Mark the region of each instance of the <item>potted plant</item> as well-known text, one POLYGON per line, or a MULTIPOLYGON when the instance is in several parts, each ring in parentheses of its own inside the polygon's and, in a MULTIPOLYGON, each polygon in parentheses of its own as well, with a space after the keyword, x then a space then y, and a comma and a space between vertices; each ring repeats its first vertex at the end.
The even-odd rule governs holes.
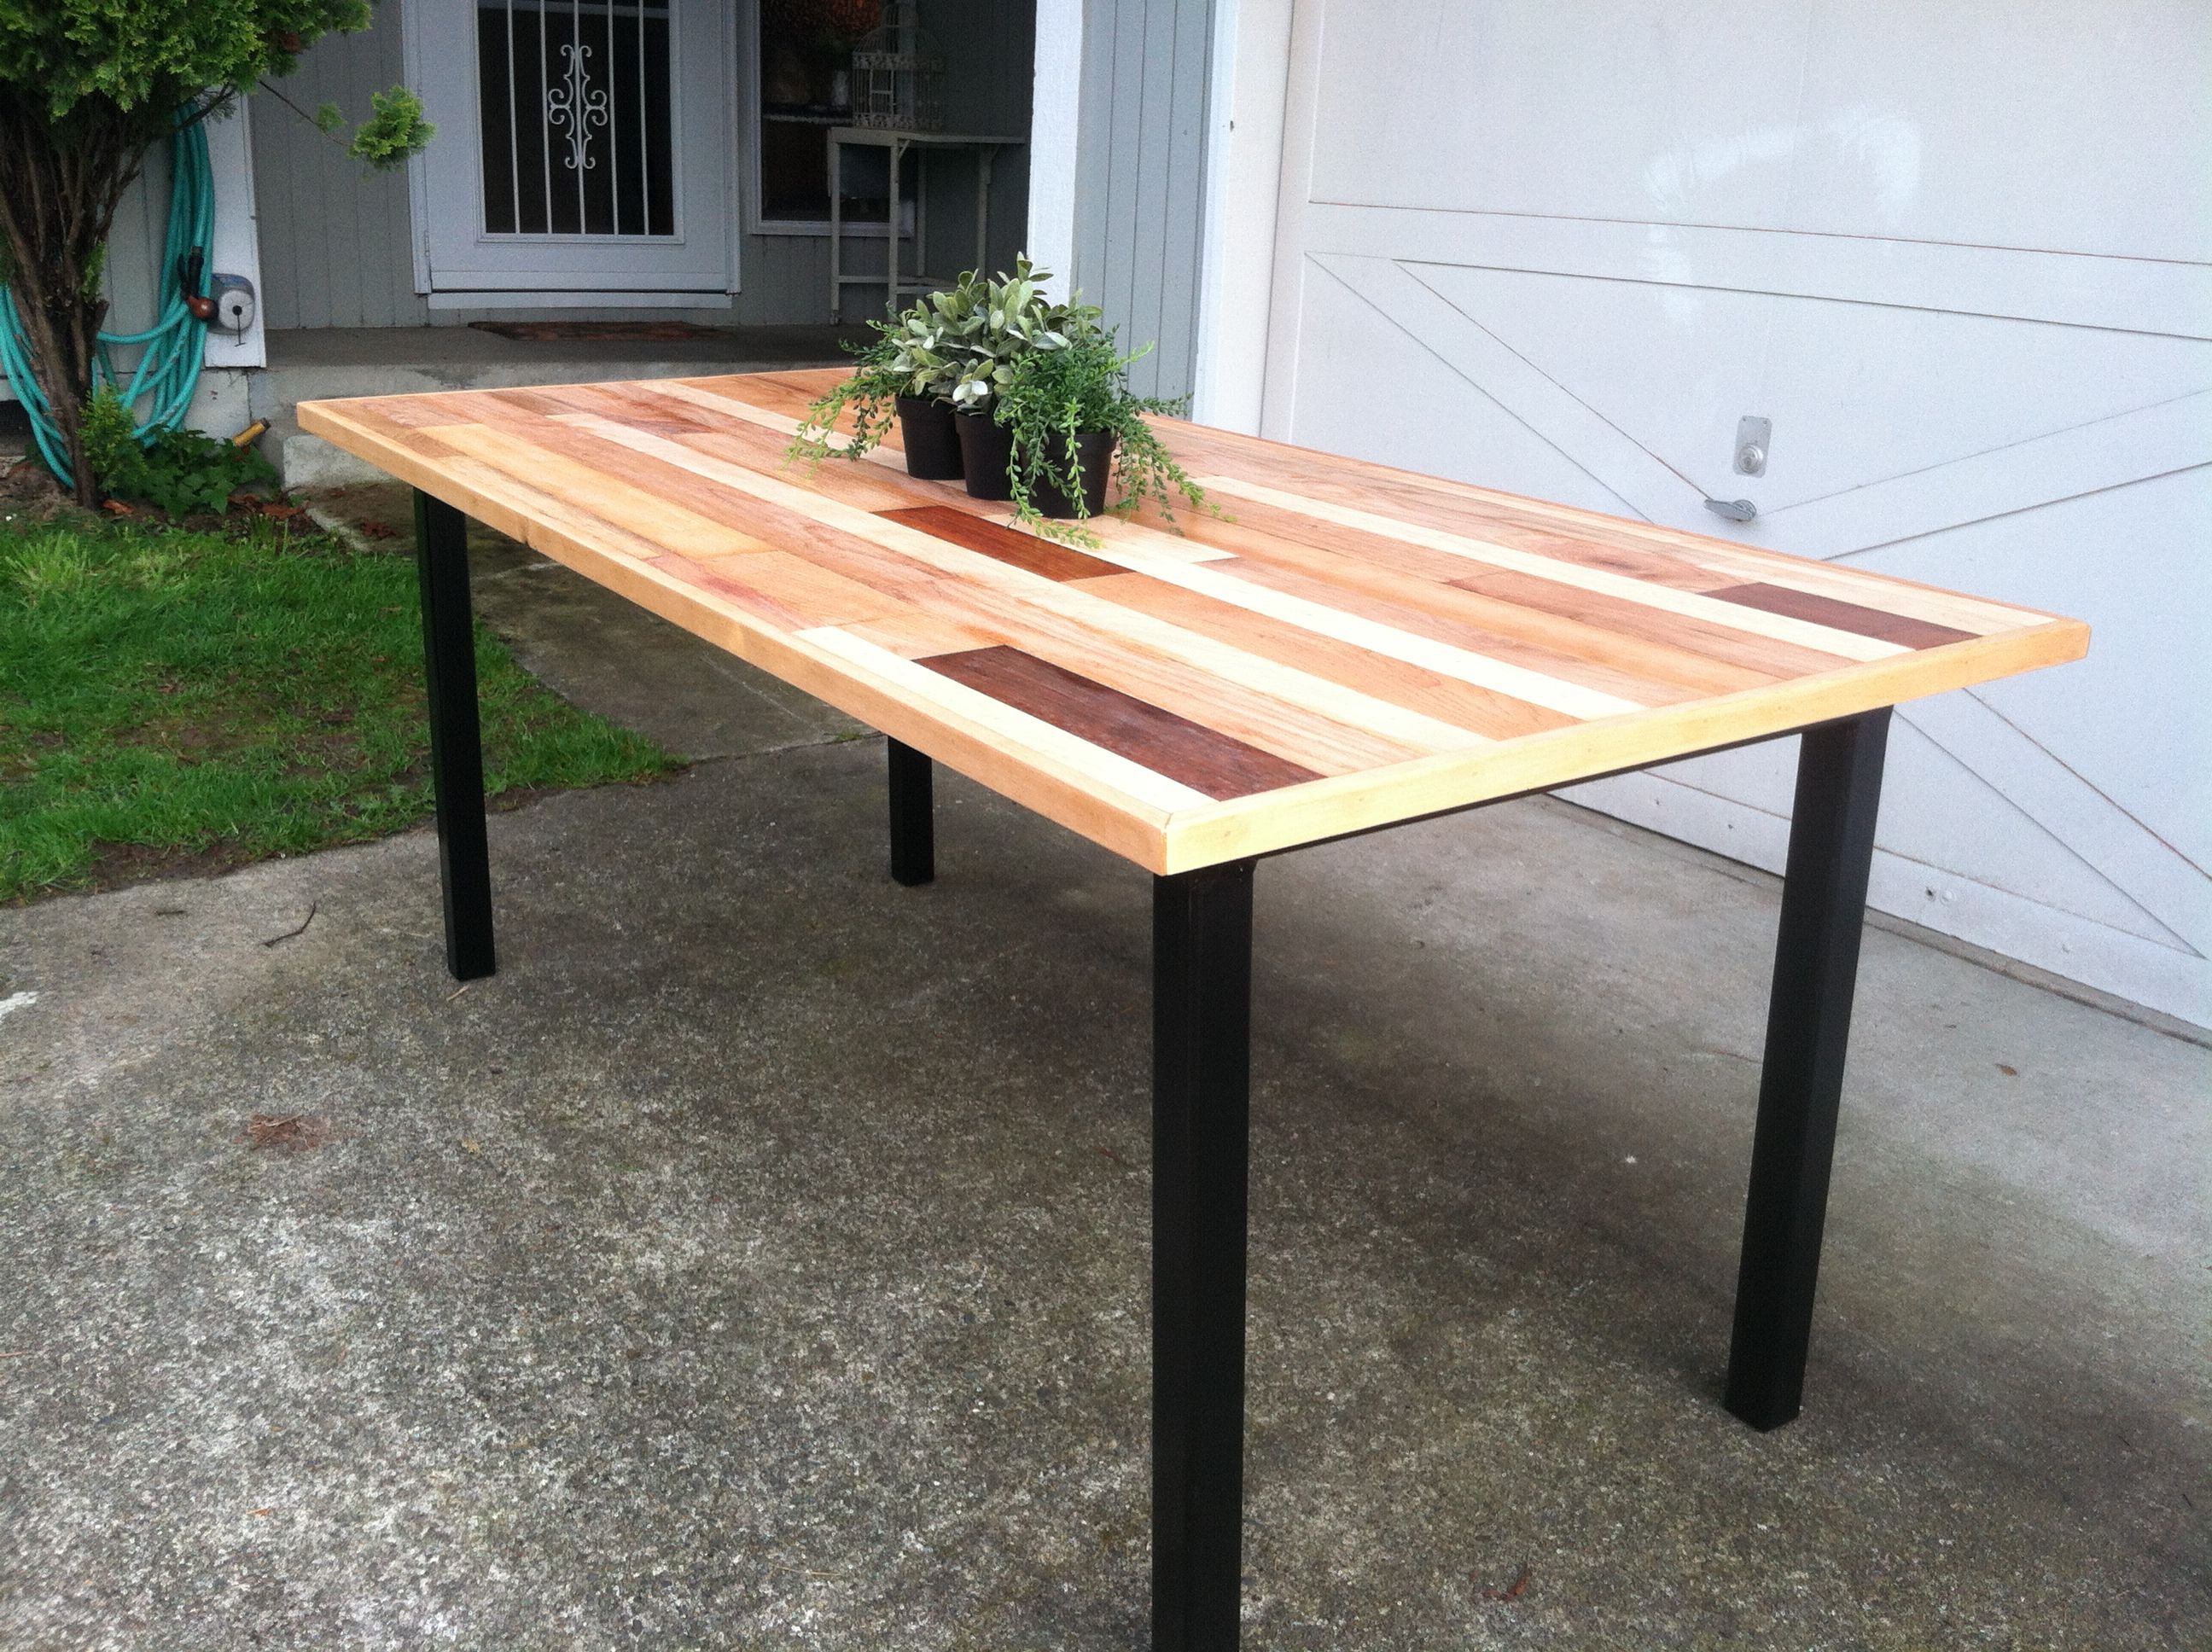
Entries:
POLYGON ((995 399, 1019 361, 1034 354, 1060 349, 1073 341, 1097 335, 1100 311, 1078 303, 1054 303, 1044 292, 1050 273, 1035 269, 1024 257, 1018 257, 1012 272, 977 285, 974 328, 961 337, 961 367, 951 394, 969 493, 975 497, 999 501, 1011 497, 1011 434, 992 417, 995 399))
POLYGON ((1193 507, 1208 509, 1203 491, 1170 456, 1145 415, 1183 413, 1184 402, 1136 397, 1128 390, 1127 368, 1146 352, 1122 356, 1111 331, 1097 331, 1049 349, 1036 349, 1015 358, 997 384, 992 417, 1008 441, 1008 495, 1017 505, 1017 522, 1049 538, 1095 544, 1097 538, 1080 529, 1055 526, 1055 522, 1103 515, 1109 510, 1109 483, 1119 485, 1112 509, 1126 514, 1151 499, 1171 522, 1176 494, 1193 507))
POLYGON ((811 405, 792 442, 792 454, 814 463, 833 453, 857 459, 879 443, 894 417, 898 420, 908 473, 921 479, 956 480, 963 475, 961 450, 953 423, 953 393, 970 355, 965 341, 981 330, 986 284, 971 272, 947 291, 929 295, 890 322, 871 322, 878 337, 853 349, 856 358, 853 374, 811 405), (849 413, 853 422, 848 439, 840 446, 830 443, 837 423, 849 413))
POLYGON ((1049 525, 1105 513, 1110 482, 1119 482, 1121 497, 1110 507, 1127 513, 1150 498, 1172 519, 1174 495, 1205 507, 1204 495, 1168 453, 1143 416, 1182 413, 1184 404, 1133 396, 1127 370, 1144 353, 1124 358, 1096 307, 1052 301, 1044 289, 1051 276, 1018 257, 1012 271, 989 279, 970 270, 945 291, 930 295, 890 322, 873 322, 878 337, 858 349, 854 373, 810 406, 791 446, 793 455, 813 462, 833 454, 858 459, 880 442, 895 416, 900 422, 909 473, 930 480, 962 477, 973 497, 1015 501, 1018 522, 1050 538, 1095 544, 1084 530, 1049 525), (848 439, 833 446, 835 427, 850 418, 848 439))

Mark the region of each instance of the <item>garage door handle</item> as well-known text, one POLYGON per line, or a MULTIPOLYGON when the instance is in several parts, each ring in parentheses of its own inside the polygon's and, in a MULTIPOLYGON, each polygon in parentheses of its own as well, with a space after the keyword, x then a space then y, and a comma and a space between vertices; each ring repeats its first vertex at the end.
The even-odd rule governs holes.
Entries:
POLYGON ((1753 502, 1747 500, 1724 501, 1708 497, 1704 501, 1705 507, 1716 514, 1730 520, 1741 522, 1753 520, 1759 513, 1753 502))

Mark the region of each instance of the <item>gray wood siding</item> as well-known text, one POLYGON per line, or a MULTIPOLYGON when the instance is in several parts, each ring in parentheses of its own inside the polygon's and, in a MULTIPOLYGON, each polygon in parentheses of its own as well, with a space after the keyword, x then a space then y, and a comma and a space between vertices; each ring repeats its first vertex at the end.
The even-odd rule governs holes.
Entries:
MULTIPOLYGON (((325 38, 304 56, 296 74, 252 96, 253 148, 261 260, 260 301, 269 329, 452 325, 467 320, 469 312, 433 311, 414 288, 411 206, 405 172, 370 173, 285 102, 307 112, 334 101, 352 123, 368 113, 370 94, 405 80, 401 0, 381 0, 365 33, 325 38)), ((1029 131, 1034 46, 1033 0, 930 0, 925 20, 951 63, 942 94, 951 119, 967 130, 1024 135, 1029 131)), ((699 320, 754 325, 820 322, 829 318, 827 242, 825 236, 744 234, 739 238, 738 288, 730 309, 692 312, 699 320)), ((120 213, 109 265, 117 326, 142 327, 149 314, 167 210, 166 160, 158 155, 120 213)), ((927 268, 939 274, 964 269, 973 260, 972 161, 963 155, 935 159, 927 268)), ((1025 150, 1000 155, 992 195, 991 268, 1008 266, 1023 246, 1029 189, 1025 150)), ((1162 327, 1156 272, 1142 336, 1180 339, 1186 355, 1192 317, 1185 313, 1162 327)), ((504 307, 501 313, 578 319, 640 312, 504 307)), ((882 268, 881 242, 848 243, 855 270, 882 268)), ((866 288, 847 293, 848 318, 878 313, 866 288)), ((736 0, 741 28, 754 27, 755 0, 736 0)), ((750 213, 752 156, 738 157, 750 213)), ((1195 179, 1195 151, 1180 162, 1195 179)), ((1203 23, 1194 37, 1202 63, 1203 23)))
MULTIPOLYGON (((272 92, 253 94, 253 150, 264 313, 269 329, 420 325, 430 319, 425 299, 414 290, 411 212, 405 171, 373 173, 344 152, 343 139, 324 136, 272 92)), ((369 29, 358 35, 326 37, 303 56, 297 73, 276 84, 283 99, 310 113, 325 100, 335 102, 352 124, 368 113, 370 94, 405 80, 399 7, 393 0, 377 5, 369 29)))
POLYGON ((1152 342, 1157 348, 1132 371, 1142 393, 1180 397, 1191 390, 1196 353, 1206 111, 1212 17, 1212 0, 1091 0, 1085 17, 1085 70, 1079 115, 1073 283, 1104 312, 1130 350, 1152 342))
MULTIPOLYGON (((106 289, 111 307, 102 325, 106 331, 143 331, 154 321, 161 262, 166 246, 171 170, 166 145, 159 145, 148 157, 143 171, 120 203, 111 231, 106 270, 106 289)), ((118 350, 118 360, 129 359, 134 353, 118 350)))

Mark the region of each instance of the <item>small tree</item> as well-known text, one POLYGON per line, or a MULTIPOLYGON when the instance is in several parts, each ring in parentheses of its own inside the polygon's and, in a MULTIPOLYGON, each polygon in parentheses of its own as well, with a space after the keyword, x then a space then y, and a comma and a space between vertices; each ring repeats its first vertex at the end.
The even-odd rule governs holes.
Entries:
MULTIPOLYGON (((167 140, 181 121, 210 118, 264 78, 290 73, 300 52, 325 33, 358 32, 369 24, 368 0, 0 0, 0 281, 11 288, 27 340, 32 368, 59 434, 80 501, 97 504, 99 481, 88 462, 82 433, 106 303, 101 294, 107 242, 117 208, 153 147, 167 140)), ((349 147, 371 165, 393 165, 420 147, 430 133, 413 94, 396 88, 380 97, 349 147)))

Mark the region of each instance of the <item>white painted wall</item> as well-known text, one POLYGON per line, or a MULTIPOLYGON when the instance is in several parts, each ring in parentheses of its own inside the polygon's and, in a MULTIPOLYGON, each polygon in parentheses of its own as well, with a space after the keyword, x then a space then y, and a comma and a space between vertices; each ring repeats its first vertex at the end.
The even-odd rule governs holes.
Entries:
POLYGON ((265 303, 263 300, 252 141, 252 106, 249 99, 239 99, 224 116, 209 122, 206 130, 215 203, 210 272, 240 276, 254 284, 256 301, 252 323, 242 334, 211 327, 207 333, 203 361, 209 368, 250 368, 265 365, 265 303))
MULTIPOLYGON (((1613 0, 1570 9, 1529 0, 1295 0, 1273 246, 1262 252, 1256 190, 1216 191, 1220 292, 1206 345, 1208 412, 1284 439, 2075 614, 2095 629, 2086 663, 1905 708, 1894 736, 1873 896, 1876 906, 2197 1022, 2212 1025, 2212 33, 2198 0, 2117 0, 2094 9, 1980 0, 1790 0, 1751 12, 1719 0, 1613 0), (1763 478, 1731 474, 1732 434, 1743 414, 1773 418, 1772 463, 1763 478), (1702 508, 1705 495, 1754 500, 1759 519, 1735 527, 1702 508), (1270 283, 1264 361, 1249 346, 1250 293, 1270 283)), ((1582 789, 1582 800, 1765 866, 1781 865, 1792 751, 1770 746, 1582 789)), ((1271 0, 1238 0, 1237 54, 1262 76, 1270 47, 1246 33, 1271 0)), ((1268 148, 1263 127, 1221 161, 1249 183, 1268 148)), ((1237 80, 1233 112, 1266 106, 1266 88, 1237 80)))
POLYGON ((1076 248, 1079 138, 1083 67, 1084 0, 1037 0, 1029 151, 1030 178, 1025 250, 1033 264, 1053 272, 1048 288, 1057 299, 1068 296, 1076 248))
POLYGON ((1261 418, 1294 0, 1217 0, 1212 84, 1210 88, 1200 311, 1193 416, 1217 427, 1256 434, 1261 418))

